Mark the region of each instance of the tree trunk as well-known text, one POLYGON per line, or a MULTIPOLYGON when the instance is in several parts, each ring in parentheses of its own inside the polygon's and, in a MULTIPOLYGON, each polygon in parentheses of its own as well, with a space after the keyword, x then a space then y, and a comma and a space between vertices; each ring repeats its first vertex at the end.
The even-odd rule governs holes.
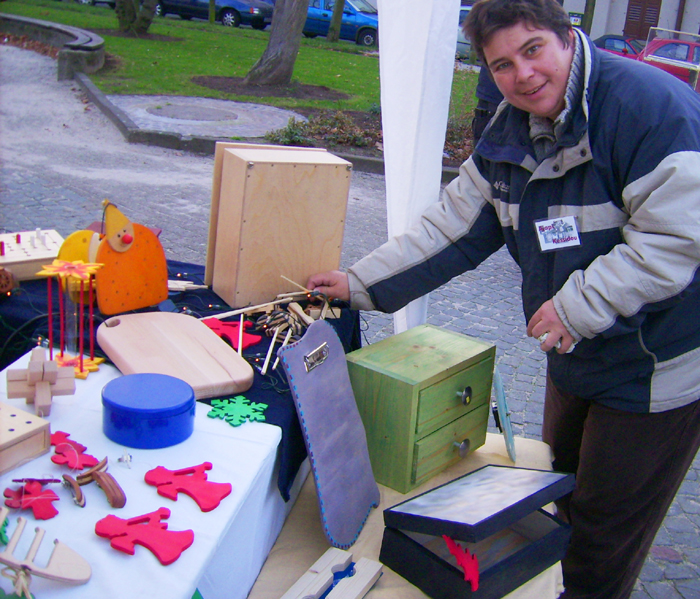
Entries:
POLYGON ((338 42, 339 39, 343 13, 345 5, 345 0, 336 0, 334 5, 333 12, 327 35, 326 40, 330 42, 338 42))
POLYGON ((136 12, 134 8, 134 0, 116 0, 115 11, 118 22, 118 27, 120 31, 127 32, 131 30, 136 17, 136 12))
POLYGON ((275 6, 268 45, 262 55, 244 79, 244 84, 255 85, 285 85, 291 82, 294 66, 300 45, 302 32, 308 9, 308 0, 277 0, 275 6))
POLYGON ((143 0, 136 18, 134 25, 134 31, 138 34, 146 34, 154 18, 156 5, 158 0, 143 0))
POLYGON ((143 4, 140 4, 140 0, 116 0, 115 13, 117 17, 119 30, 123 32, 132 32, 138 35, 147 33, 153 19, 157 0, 143 0, 143 4))
POLYGON ((209 0, 209 12, 208 19, 210 24, 214 24, 215 23, 216 15, 216 3, 215 5, 216 0, 209 0))

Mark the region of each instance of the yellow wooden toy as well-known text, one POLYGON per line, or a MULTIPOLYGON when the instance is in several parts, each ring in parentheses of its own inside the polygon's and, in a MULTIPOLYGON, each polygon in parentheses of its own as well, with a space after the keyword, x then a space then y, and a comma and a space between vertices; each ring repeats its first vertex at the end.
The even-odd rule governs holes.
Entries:
MULTIPOLYGON (((100 240, 99 234, 91 230, 79 230, 66 237, 61 246, 58 253, 58 259, 70 262, 81 260, 85 263, 95 263, 100 240)), ((61 285, 67 284, 70 294, 71 300, 76 304, 80 302, 80 281, 70 280, 61 280, 61 285)), ((89 288, 83 292, 83 301, 87 303, 90 297, 89 288)), ((93 284, 93 292, 95 287, 93 284)))

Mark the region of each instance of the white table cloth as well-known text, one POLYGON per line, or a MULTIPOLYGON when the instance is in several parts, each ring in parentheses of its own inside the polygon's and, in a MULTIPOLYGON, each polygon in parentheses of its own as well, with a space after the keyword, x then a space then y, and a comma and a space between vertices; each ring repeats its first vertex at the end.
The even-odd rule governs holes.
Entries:
MULTIPOLYGON (((197 403, 193 435, 189 439, 173 447, 151 450, 125 448, 109 440, 102 432, 101 390, 108 381, 121 374, 110 365, 102 365, 99 372, 91 373, 86 380, 76 380, 76 394, 54 398, 49 420, 52 432, 63 431, 73 440, 87 446, 86 452, 99 460, 108 456, 109 470, 126 493, 127 502, 123 509, 112 509, 101 489, 93 483, 82 488, 86 498, 86 507, 77 507, 67 489, 55 483, 49 486, 61 498, 53 504, 60 514, 50 520, 35 520, 30 510, 12 510, 8 535, 14 530, 17 516, 23 515, 28 521, 15 555, 23 559, 34 536, 36 525, 47 531, 34 563, 45 567, 56 537, 75 550, 92 565, 92 578, 87 584, 79 586, 33 577, 31 591, 42 599, 151 598, 190 599, 197 588, 205 599, 245 599, 280 530, 305 476, 298 475, 292 501, 285 504, 277 488, 276 459, 281 432, 278 427, 260 423, 247 423, 235 428, 222 420, 207 417, 209 406, 197 403), (109 539, 98 537, 94 531, 96 522, 109 514, 126 519, 152 512, 165 506, 172 512, 167 522, 169 530, 193 530, 194 542, 173 565, 163 566, 147 548, 137 545, 133 556, 111 548, 109 539), (208 471, 208 481, 232 483, 232 491, 215 510, 204 514, 191 498, 181 493, 175 502, 157 494, 157 488, 144 483, 145 472, 159 466, 174 470, 196 465, 210 461, 214 467, 208 471), (127 452, 131 457, 130 464, 118 460, 127 452)), ((12 478, 59 478, 70 469, 51 463, 52 447, 49 452, 3 475, 0 479, 1 489, 21 487, 12 478)), ((33 412, 23 399, 7 399, 6 374, 4 370, 0 375, 0 401, 33 412)), ((27 354, 9 368, 25 367, 29 358, 27 354)), ((11 593, 11 582, 3 578, 0 587, 11 593)))

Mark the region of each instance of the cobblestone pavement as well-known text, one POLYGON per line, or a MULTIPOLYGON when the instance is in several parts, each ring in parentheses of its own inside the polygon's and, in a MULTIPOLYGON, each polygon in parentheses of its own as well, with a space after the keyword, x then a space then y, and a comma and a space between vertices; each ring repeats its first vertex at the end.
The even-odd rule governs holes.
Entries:
MULTIPOLYGON (((57 82, 52 60, 25 51, 0 45, 0 231, 14 231, 53 227, 65 236, 101 217, 101 200, 108 198, 135 222, 162 228, 161 240, 168 258, 201 264, 205 261, 213 158, 125 142, 110 122, 84 98, 72 82, 57 82)), ((515 435, 540 439, 544 391, 545 360, 535 341, 526 337, 519 290, 520 274, 507 252, 499 251, 475 271, 463 275, 431 294, 428 322, 490 341, 497 345, 498 367, 503 379, 515 435)), ((656 539, 632 599, 700 599, 700 520, 699 481, 700 459, 696 459, 656 539)), ((353 173, 341 264, 346 267, 382 243, 387 234, 383 176, 359 172, 353 173)), ((377 313, 363 314, 364 341, 369 344, 392 333, 392 317, 377 313)))

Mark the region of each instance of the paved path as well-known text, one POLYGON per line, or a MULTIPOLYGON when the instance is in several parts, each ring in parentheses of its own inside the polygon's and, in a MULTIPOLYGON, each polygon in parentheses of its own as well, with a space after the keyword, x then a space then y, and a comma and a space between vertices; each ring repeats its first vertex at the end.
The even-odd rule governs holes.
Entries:
MULTIPOLYGON (((0 45, 0 231, 54 228, 65 236, 101 217, 101 201, 107 197, 136 222, 162 228, 161 240, 168 258, 197 263, 205 261, 213 158, 138 144, 127 144, 111 122, 83 96, 74 82, 56 82, 56 66, 50 59, 25 51, 0 45)), ((506 252, 501 250, 475 271, 461 276, 432 294, 428 316, 431 323, 489 340, 497 345, 498 366, 503 378, 515 434, 539 439, 542 419, 545 360, 535 341, 525 336, 519 289, 520 273, 506 252)), ((699 484, 700 459, 696 459, 659 533, 634 594, 633 599, 700 599, 700 519, 699 484)), ((341 264, 346 267, 382 243, 386 236, 384 177, 355 170, 352 180, 341 264)), ((365 341, 370 343, 392 333, 391 317, 376 313, 364 313, 365 341)))

